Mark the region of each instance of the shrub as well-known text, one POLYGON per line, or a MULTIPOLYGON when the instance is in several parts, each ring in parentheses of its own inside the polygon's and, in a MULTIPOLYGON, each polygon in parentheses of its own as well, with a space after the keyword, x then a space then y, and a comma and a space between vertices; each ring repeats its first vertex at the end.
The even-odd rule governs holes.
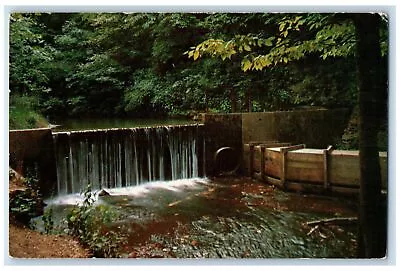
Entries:
POLYGON ((79 238, 80 242, 89 247, 95 257, 99 257, 110 258, 119 257, 120 248, 125 242, 125 236, 107 228, 110 223, 118 218, 119 214, 108 206, 100 205, 94 206, 95 198, 95 194, 91 192, 90 185, 84 194, 84 200, 82 204, 73 208, 67 216, 66 220, 70 234, 79 238))

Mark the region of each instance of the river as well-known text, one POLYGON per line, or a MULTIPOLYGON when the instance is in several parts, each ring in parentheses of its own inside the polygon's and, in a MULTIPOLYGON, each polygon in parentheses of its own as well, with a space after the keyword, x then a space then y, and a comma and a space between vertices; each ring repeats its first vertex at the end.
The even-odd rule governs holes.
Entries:
MULTIPOLYGON (((248 178, 231 178, 222 178, 181 180, 166 182, 155 182, 133 187, 109 189, 110 195, 98 198, 97 203, 110 206, 121 215, 109 226, 111 231, 119 231, 127 237, 127 242, 121 256, 131 258, 252 258, 355 258, 357 254, 357 224, 308 226, 306 222, 337 217, 356 217, 356 205, 352 200, 348 199, 283 192, 271 186, 256 182, 248 178)), ((48 201, 48 208, 53 208, 55 219, 65 216, 68 209, 82 199, 79 194, 57 197, 48 201)))
POLYGON ((146 127, 158 126, 173 125, 178 125, 193 124, 200 123, 189 119, 170 118, 160 119, 134 118, 74 118, 75 119, 56 120, 51 124, 56 125, 60 125, 53 128, 53 131, 62 131, 81 130, 98 129, 121 128, 146 127))

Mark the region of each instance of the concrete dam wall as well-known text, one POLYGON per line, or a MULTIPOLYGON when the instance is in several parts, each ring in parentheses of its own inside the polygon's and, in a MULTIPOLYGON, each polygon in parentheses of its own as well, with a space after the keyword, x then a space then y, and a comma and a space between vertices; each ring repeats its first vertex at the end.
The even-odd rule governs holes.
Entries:
POLYGON ((203 114, 203 124, 146 128, 117 129, 54 133, 49 129, 18 130, 9 132, 9 142, 10 166, 22 174, 26 174, 30 171, 35 173, 40 182, 44 195, 76 192, 86 184, 91 183, 98 187, 113 187, 139 184, 148 181, 213 176, 228 172, 236 174, 244 174, 243 146, 248 143, 274 141, 306 144, 308 147, 323 148, 339 140, 347 123, 349 113, 346 109, 324 110, 319 109, 281 112, 222 114, 203 114))

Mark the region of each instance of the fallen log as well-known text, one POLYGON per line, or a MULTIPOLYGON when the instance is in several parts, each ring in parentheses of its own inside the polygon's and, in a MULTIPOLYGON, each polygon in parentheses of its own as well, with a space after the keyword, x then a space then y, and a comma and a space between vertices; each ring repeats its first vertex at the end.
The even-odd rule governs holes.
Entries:
POLYGON ((313 227, 307 234, 307 236, 311 235, 313 232, 319 228, 319 225, 317 225, 313 227))
POLYGON ((335 218, 330 218, 313 221, 306 222, 306 225, 311 226, 321 225, 326 224, 339 224, 354 223, 358 221, 358 218, 356 217, 333 217, 335 218))

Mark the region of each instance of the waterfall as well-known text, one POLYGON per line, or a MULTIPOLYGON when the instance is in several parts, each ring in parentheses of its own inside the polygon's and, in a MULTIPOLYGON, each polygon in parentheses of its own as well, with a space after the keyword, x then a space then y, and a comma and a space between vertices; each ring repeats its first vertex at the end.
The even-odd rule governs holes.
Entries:
POLYGON ((163 181, 204 177, 205 172, 203 127, 202 125, 184 125, 180 126, 173 126, 121 129, 91 130, 53 133, 57 171, 57 187, 58 195, 77 193, 84 191, 89 183, 94 190, 100 189, 131 186, 159 180, 163 181))

